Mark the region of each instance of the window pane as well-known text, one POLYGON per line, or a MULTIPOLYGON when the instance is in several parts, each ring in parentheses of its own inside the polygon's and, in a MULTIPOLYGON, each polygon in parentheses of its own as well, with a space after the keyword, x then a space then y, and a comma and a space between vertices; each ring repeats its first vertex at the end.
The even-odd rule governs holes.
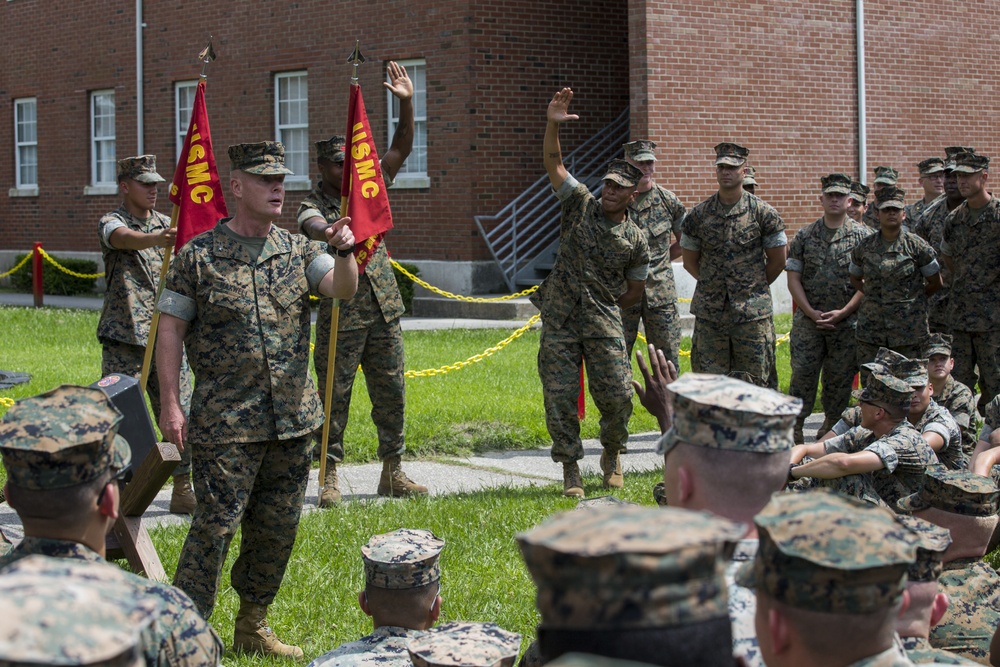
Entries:
POLYGON ((284 73, 275 75, 275 137, 285 145, 285 158, 287 166, 294 172, 293 180, 306 180, 308 176, 309 145, 308 140, 308 86, 306 73, 284 73))
MULTIPOLYGON (((414 87, 413 103, 414 111, 414 138, 412 151, 398 174, 417 176, 426 176, 427 170, 426 76, 426 63, 422 61, 404 61, 399 63, 405 67, 414 87)), ((399 101, 391 93, 389 97, 390 103, 389 111, 390 119, 390 142, 399 121, 399 101)))

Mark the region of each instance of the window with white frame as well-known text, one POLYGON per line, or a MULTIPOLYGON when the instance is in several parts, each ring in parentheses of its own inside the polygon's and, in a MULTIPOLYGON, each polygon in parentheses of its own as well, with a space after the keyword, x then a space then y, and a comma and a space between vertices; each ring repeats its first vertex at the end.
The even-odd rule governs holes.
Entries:
POLYGON ((275 131, 276 139, 284 144, 285 152, 285 165, 295 174, 285 178, 287 182, 309 181, 308 107, 308 94, 307 73, 303 71, 275 73, 275 131))
POLYGON ((20 189, 38 188, 37 132, 37 98, 23 98, 15 100, 14 105, 15 163, 15 188, 20 189))
POLYGON ((91 144, 91 182, 93 186, 116 186, 116 146, 115 123, 115 94, 113 90, 94 91, 90 94, 91 144))
MULTIPOLYGON (((406 70, 414 86, 413 102, 414 114, 414 135, 412 151, 396 176, 395 187, 429 187, 430 181, 427 170, 427 131, 426 96, 427 92, 426 77, 426 60, 420 59, 398 61, 406 70)), ((388 130, 390 145, 399 122, 399 100, 388 91, 388 130)))
POLYGON ((197 81, 175 82, 175 105, 176 157, 175 164, 180 161, 180 156, 189 126, 195 97, 197 89, 197 81))

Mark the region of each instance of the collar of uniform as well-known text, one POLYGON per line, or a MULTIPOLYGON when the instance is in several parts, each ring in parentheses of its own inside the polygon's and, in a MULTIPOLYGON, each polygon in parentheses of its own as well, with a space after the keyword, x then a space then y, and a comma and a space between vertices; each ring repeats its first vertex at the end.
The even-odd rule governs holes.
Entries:
MULTIPOLYGON (((244 247, 236 240, 227 235, 221 228, 227 222, 233 218, 222 218, 213 229, 213 256, 232 259, 251 265, 251 259, 244 247)), ((260 264, 276 255, 291 253, 291 249, 288 238, 280 233, 279 228, 272 223, 259 257, 256 263, 260 264)))
POLYGON ((15 549, 16 552, 25 555, 42 555, 56 557, 65 557, 94 562, 100 562, 104 560, 99 554, 83 544, 74 541, 33 536, 25 536, 15 549))
POLYGON ((714 215, 725 218, 735 218, 743 215, 748 211, 750 203, 750 193, 743 191, 740 198, 727 213, 726 207, 721 201, 717 193, 711 198, 710 212, 714 215))
POLYGON ((730 561, 743 562, 752 561, 756 556, 759 545, 759 539, 742 539, 737 542, 730 561))
POLYGON ((641 201, 638 201, 638 196, 644 193, 637 193, 637 201, 629 208, 636 213, 640 213, 652 208, 655 204, 659 202, 661 197, 660 192, 660 187, 654 183, 649 191, 647 191, 641 201))
POLYGON ((943 563, 943 571, 948 571, 965 569, 982 561, 980 558, 970 557, 972 558, 962 558, 943 563))

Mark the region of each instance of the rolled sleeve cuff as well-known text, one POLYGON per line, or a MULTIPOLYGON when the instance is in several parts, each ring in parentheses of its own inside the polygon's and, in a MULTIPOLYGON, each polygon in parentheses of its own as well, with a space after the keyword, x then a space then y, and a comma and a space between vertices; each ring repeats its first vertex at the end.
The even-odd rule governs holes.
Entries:
POLYGON ((851 426, 845 421, 842 419, 837 421, 831 430, 838 436, 842 435, 846 433, 850 430, 851 426))
POLYGON ((792 258, 790 257, 786 259, 786 263, 785 270, 789 272, 795 272, 802 273, 804 268, 804 262, 798 259, 792 258))
POLYGON ((113 247, 110 241, 110 237, 114 231, 120 228, 127 228, 127 225, 123 222, 119 220, 115 220, 104 224, 101 228, 101 240, 104 245, 109 248, 113 248, 113 247))
POLYGON ((947 448, 951 435, 948 429, 945 425, 938 422, 930 422, 924 426, 921 433, 927 433, 929 432, 938 434, 944 439, 944 448, 947 448))
POLYGON ((988 442, 991 434, 994 429, 988 424, 984 423, 981 429, 978 439, 984 441, 988 442))
POLYGON ((197 313, 197 309, 195 300, 184 295, 179 294, 168 289, 164 289, 157 304, 157 310, 161 313, 173 316, 185 321, 189 322, 195 319, 197 313))
POLYGON ((306 207, 297 216, 299 231, 304 233, 304 223, 309 219, 313 217, 319 217, 326 222, 326 218, 319 209, 312 207, 306 207))
POLYGON ((633 267, 627 270, 626 275, 626 280, 637 281, 643 281, 647 279, 649 271, 649 264, 644 264, 644 265, 633 267))
POLYGON ((852 260, 849 266, 849 274, 856 278, 863 278, 864 274, 863 269, 859 266, 852 260))
POLYGON ((785 246, 787 245, 787 237, 784 231, 780 231, 769 235, 764 238, 763 243, 764 248, 768 249, 785 246))
POLYGON ((837 437, 829 439, 823 442, 825 455, 826 454, 841 452, 847 452, 848 450, 846 440, 841 432, 837 437))
POLYGON ((570 173, 559 188, 555 192, 556 197, 561 201, 565 200, 567 198, 572 194, 579 184, 579 181, 573 176, 570 173))
MULTIPOLYGON (((306 275, 311 294, 319 295, 318 288, 320 283, 327 273, 335 268, 336 260, 328 252, 317 256, 306 268, 306 275)), ((349 261, 354 261, 353 257, 348 257, 349 261)))
POLYGON ((877 441, 866 447, 864 451, 870 451, 876 454, 882 461, 888 473, 893 473, 898 465, 898 456, 894 448, 890 445, 881 441, 877 441))
POLYGON ((700 240, 685 233, 682 233, 680 245, 683 249, 699 252, 701 251, 701 245, 700 240))
POLYGON ((940 272, 940 266, 936 259, 922 267, 921 267, 920 271, 924 277, 930 277, 940 272))

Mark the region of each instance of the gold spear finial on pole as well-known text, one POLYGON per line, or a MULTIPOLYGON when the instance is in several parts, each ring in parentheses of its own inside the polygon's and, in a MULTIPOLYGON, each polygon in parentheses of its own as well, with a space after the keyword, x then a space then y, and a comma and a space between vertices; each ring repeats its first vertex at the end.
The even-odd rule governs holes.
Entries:
POLYGON ((356 44, 353 51, 347 60, 348 63, 353 64, 354 67, 352 77, 352 83, 358 83, 358 68, 360 64, 366 61, 366 59, 360 49, 359 40, 356 40, 356 44))

